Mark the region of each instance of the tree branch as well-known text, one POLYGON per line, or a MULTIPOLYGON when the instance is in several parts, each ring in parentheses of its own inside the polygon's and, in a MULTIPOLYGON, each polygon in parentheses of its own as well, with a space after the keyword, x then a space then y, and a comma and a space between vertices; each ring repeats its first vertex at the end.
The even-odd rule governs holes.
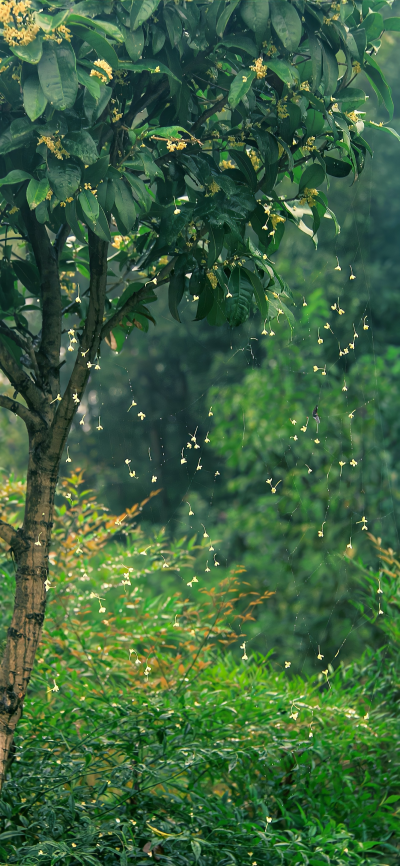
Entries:
POLYGON ((34 416, 27 407, 15 400, 5 395, 0 395, 0 407, 4 408, 12 412, 23 420, 27 426, 31 426, 34 422, 34 416))
POLYGON ((222 107, 226 105, 228 101, 228 97, 227 97, 220 100, 213 106, 205 111, 198 119, 194 124, 190 131, 191 135, 198 130, 197 129, 205 123, 207 119, 215 114, 220 111, 222 107))
POLYGON ((18 536, 17 530, 16 530, 9 524, 0 520, 0 538, 7 542, 11 546, 17 540, 18 536))
POLYGON ((106 295, 108 242, 100 240, 89 228, 89 264, 90 272, 89 305, 80 347, 66 390, 56 412, 53 423, 53 434, 49 448, 50 457, 58 458, 66 440, 78 403, 72 397, 76 394, 79 402, 86 386, 90 373, 88 363, 94 360, 99 350, 106 295))
POLYGON ((56 396, 59 390, 59 374, 58 370, 61 341, 61 321, 62 303, 56 250, 53 246, 44 225, 38 223, 34 214, 25 202, 21 209, 30 242, 32 246, 41 279, 42 303, 42 333, 40 346, 37 358, 43 380, 52 396, 56 396))
POLYGON ((15 389, 21 393, 28 404, 29 408, 39 411, 42 407, 43 403, 43 394, 28 375, 20 368, 2 341, 0 341, 0 367, 3 371, 15 389))
POLYGON ((56 253, 58 259, 62 251, 66 241, 70 233, 70 226, 65 222, 60 228, 57 234, 54 242, 53 247, 56 253))
POLYGON ((23 351, 28 352, 28 345, 26 341, 15 331, 7 326, 3 320, 0 320, 0 333, 3 334, 16 343, 23 351))

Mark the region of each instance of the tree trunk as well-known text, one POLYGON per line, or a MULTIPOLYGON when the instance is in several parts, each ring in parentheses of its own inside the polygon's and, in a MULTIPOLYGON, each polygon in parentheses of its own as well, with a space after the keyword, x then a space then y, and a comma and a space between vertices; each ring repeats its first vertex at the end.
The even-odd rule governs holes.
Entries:
MULTIPOLYGON (((0 667, 0 791, 4 781, 12 749, 15 730, 21 715, 38 645, 40 641, 45 612, 50 545, 55 493, 61 457, 75 413, 88 381, 90 368, 98 352, 101 343, 107 278, 107 260, 108 244, 89 231, 90 281, 89 305, 77 357, 63 399, 59 394, 59 345, 61 338, 61 300, 57 266, 48 236, 28 213, 26 219, 30 226, 34 251, 42 275, 43 323, 41 346, 37 356, 39 362, 38 379, 41 383, 40 389, 25 373, 20 376, 18 367, 12 367, 11 380, 15 387, 19 387, 30 408, 7 398, 2 397, 2 405, 18 413, 26 421, 29 437, 29 455, 24 523, 17 532, 10 526, 1 522, 1 537, 9 542, 16 564, 16 589, 12 621, 8 630, 6 647, 0 667)), ((7 357, 4 365, 11 364, 7 357)))
POLYGON ((59 460, 50 462, 46 457, 46 436, 44 430, 40 436, 37 432, 30 437, 30 445, 24 523, 18 534, 18 542, 12 545, 16 568, 16 589, 12 621, 7 633, 7 642, 0 669, 0 791, 4 780, 13 743, 14 732, 22 713, 23 705, 33 667, 36 652, 41 636, 46 604, 46 581, 48 577, 48 558, 51 535, 55 491, 58 473, 59 460))

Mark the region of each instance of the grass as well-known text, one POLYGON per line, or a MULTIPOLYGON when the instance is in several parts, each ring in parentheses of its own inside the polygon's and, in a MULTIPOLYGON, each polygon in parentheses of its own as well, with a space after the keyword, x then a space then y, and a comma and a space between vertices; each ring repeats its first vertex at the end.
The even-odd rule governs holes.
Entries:
MULTIPOLYGON (((114 519, 78 493, 78 481, 70 481, 68 508, 58 510, 55 551, 57 581, 49 596, 48 614, 38 661, 15 742, 15 751, 0 802, 0 862, 10 864, 139 866, 153 859, 167 866, 245 864, 251 866, 304 866, 328 863, 334 866, 398 866, 400 847, 400 761, 398 630, 399 565, 393 554, 377 546, 384 566, 378 574, 358 572, 365 588, 363 615, 380 620, 383 647, 377 652, 367 649, 359 661, 306 678, 293 675, 290 667, 283 669, 270 657, 237 653, 238 633, 264 599, 252 595, 239 572, 191 602, 186 595, 147 597, 139 589, 149 574, 163 576, 164 565, 193 574, 194 546, 181 540, 171 548, 161 535, 148 540, 133 525, 119 538, 114 519), (376 587, 380 585, 384 617, 376 614, 376 587)), ((12 563, 4 559, 2 601, 4 617, 11 604, 13 590, 12 563)))

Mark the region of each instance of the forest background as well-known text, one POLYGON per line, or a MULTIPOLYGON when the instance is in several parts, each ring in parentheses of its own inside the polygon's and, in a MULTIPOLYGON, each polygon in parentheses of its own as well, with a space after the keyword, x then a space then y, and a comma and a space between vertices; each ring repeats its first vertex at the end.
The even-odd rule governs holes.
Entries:
MULTIPOLYGON (((396 550, 398 543, 400 448, 400 339, 399 244, 400 202, 399 141, 371 129, 365 134, 374 151, 374 170, 369 159, 360 182, 331 178, 332 206, 342 230, 335 240, 332 221, 322 221, 317 249, 289 225, 278 255, 280 271, 293 290, 295 326, 278 317, 274 336, 263 335, 258 312, 240 329, 213 328, 205 321, 194 323, 189 301, 180 326, 172 320, 166 301, 156 326, 126 342, 118 356, 106 349, 101 360, 101 373, 94 374, 68 442, 72 463, 65 464, 64 476, 79 465, 84 471, 85 483, 113 513, 121 514, 156 488, 160 491, 144 508, 139 522, 147 534, 163 529, 172 540, 185 536, 201 542, 204 528, 212 540, 216 553, 198 552, 196 565, 204 587, 215 582, 214 564, 219 561, 218 579, 224 577, 232 567, 243 566, 253 591, 276 593, 245 633, 252 649, 293 656, 295 668, 310 672, 315 669, 317 644, 325 647, 325 656, 333 657, 339 648, 344 662, 357 657, 366 644, 379 645, 381 634, 366 624, 354 607, 358 590, 357 571, 351 561, 377 562, 364 526, 396 550), (306 451, 292 439, 303 423, 315 426, 311 413, 318 404, 320 449, 312 445, 313 472, 309 474, 310 439, 306 451), (354 351, 338 354, 348 341, 349 318, 359 336, 354 351), (195 430, 203 451, 186 449, 195 430), (142 422, 130 408, 133 398, 146 417, 142 422), (266 480, 281 481, 274 497, 266 480), (342 319, 333 308, 337 301, 348 313, 342 319), (329 321, 334 326, 334 335, 323 326, 329 321), (350 456, 359 464, 350 470, 350 456), (103 431, 97 431, 99 415, 103 431)), ((21 419, 5 412, 0 415, 0 464, 2 473, 21 477, 26 462, 27 440, 21 419)), ((385 33, 379 60, 392 90, 397 117, 400 97, 398 70, 398 35, 385 33)), ((145 583, 148 594, 181 590, 184 578, 180 573, 155 571, 145 583)), ((372 118, 387 122, 371 90, 372 118)), ((77 264, 85 288, 85 261, 77 264)), ((400 131, 396 114, 391 127, 400 131)))

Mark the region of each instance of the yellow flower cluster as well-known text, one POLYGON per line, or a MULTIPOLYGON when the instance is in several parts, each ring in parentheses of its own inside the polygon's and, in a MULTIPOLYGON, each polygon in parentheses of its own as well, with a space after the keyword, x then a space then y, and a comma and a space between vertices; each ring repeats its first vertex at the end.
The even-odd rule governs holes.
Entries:
POLYGON ((73 196, 69 196, 65 201, 61 201, 60 204, 61 207, 66 207, 66 204, 72 202, 73 200, 73 196))
POLYGON ((220 190, 220 186, 218 184, 214 179, 208 186, 207 188, 208 190, 205 195, 207 197, 213 196, 220 190))
POLYGON ((212 271, 208 271, 207 274, 208 279, 213 289, 215 289, 217 287, 218 281, 216 276, 212 271))
POLYGON ((359 116, 357 111, 353 111, 349 112, 345 112, 346 117, 353 123, 357 123, 359 119, 359 116))
POLYGON ((54 41, 61 44, 64 39, 69 42, 70 42, 72 38, 72 34, 70 30, 64 25, 60 25, 59 27, 54 30, 54 32, 45 35, 44 39, 48 41, 54 41))
POLYGON ((254 149, 253 149, 249 152, 249 156, 254 169, 257 172, 260 168, 263 165, 262 160, 254 149))
POLYGON ((307 187, 303 190, 303 194, 300 203, 301 205, 306 204, 311 208, 315 205, 315 202, 318 195, 318 190, 314 188, 307 188, 307 187))
POLYGON ((34 41, 40 28, 36 23, 32 12, 30 0, 3 0, 0 3, 0 23, 3 23, 4 27, 3 35, 5 40, 10 46, 27 45, 34 41))
POLYGON ((256 73, 257 79, 262 79, 266 77, 267 71, 267 66, 263 62, 262 56, 255 60, 254 64, 250 66, 250 69, 256 73))
POLYGON ((278 224, 285 222, 285 218, 276 213, 271 213, 269 218, 274 230, 277 228, 278 224))
POLYGON ((172 152, 176 150, 181 150, 185 149, 187 145, 185 141, 183 140, 176 140, 168 139, 167 142, 167 148, 169 152, 172 152))
POLYGON ((236 167, 235 163, 231 160, 222 160, 219 165, 219 168, 223 171, 227 169, 235 169, 236 167))
POLYGON ((130 238, 131 237, 127 236, 115 235, 113 241, 112 246, 119 250, 130 242, 130 238))
POLYGON ((310 91, 310 85, 308 81, 303 81, 300 85, 300 90, 303 91, 310 91))
POLYGON ((354 62, 352 67, 353 71, 354 74, 356 75, 361 73, 361 68, 362 70, 360 63, 356 61, 357 62, 354 62))
POLYGON ((61 160, 65 157, 69 157, 70 155, 66 149, 64 148, 60 139, 53 136, 41 136, 38 141, 38 146, 42 143, 46 144, 47 148, 53 153, 56 158, 61 160))
POLYGON ((102 83, 108 84, 112 79, 112 67, 104 60, 99 59, 94 62, 94 66, 99 68, 91 69, 90 76, 93 77, 98 77, 102 83))
POLYGON ((308 153, 318 150, 318 149, 315 145, 315 136, 310 136, 307 140, 305 146, 302 147, 303 152, 308 153))
POLYGON ((290 116, 284 101, 283 100, 279 100, 277 104, 277 110, 278 118, 280 119, 284 119, 290 116))
POLYGON ((114 123, 118 121, 122 118, 123 114, 123 112, 119 112, 117 108, 118 107, 114 107, 112 111, 111 118, 114 123))
POLYGON ((276 47, 273 43, 269 43, 265 41, 262 44, 262 46, 265 50, 266 56, 269 57, 273 56, 277 51, 276 47))

